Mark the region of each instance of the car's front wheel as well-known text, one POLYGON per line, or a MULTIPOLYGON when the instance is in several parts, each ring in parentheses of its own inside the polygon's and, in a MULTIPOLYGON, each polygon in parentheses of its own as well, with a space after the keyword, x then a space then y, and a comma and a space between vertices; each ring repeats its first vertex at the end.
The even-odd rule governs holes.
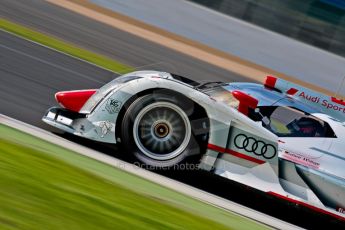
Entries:
POLYGON ((136 159, 147 165, 159 167, 169 167, 173 165, 181 163, 187 156, 191 155, 199 150, 192 133, 192 129, 189 117, 186 112, 188 109, 183 103, 166 95, 152 95, 143 96, 134 101, 125 113, 122 124, 122 140, 124 148, 132 153, 136 159))

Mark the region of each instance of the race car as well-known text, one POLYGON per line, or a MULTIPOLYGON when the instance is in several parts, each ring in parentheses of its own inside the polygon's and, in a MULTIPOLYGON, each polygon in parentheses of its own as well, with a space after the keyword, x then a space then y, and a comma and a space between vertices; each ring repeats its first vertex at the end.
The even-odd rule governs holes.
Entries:
POLYGON ((117 144, 121 145, 123 150, 142 163, 156 167, 171 167, 192 159, 199 159, 199 168, 240 183, 247 185, 270 195, 287 200, 345 221, 345 102, 334 97, 330 97, 284 80, 271 76, 266 77, 264 84, 250 83, 229 83, 209 81, 197 82, 181 76, 161 71, 137 71, 116 78, 99 89, 58 92, 55 97, 61 107, 50 108, 44 116, 43 121, 63 131, 95 141, 117 144))

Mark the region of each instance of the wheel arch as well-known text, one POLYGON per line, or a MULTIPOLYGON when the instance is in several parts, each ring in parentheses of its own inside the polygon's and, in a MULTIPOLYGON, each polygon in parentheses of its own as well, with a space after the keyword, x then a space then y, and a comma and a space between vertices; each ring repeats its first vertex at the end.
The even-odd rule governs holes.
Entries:
MULTIPOLYGON (((121 108, 116 121, 115 130, 115 138, 117 141, 119 137, 120 139, 121 128, 121 124, 124 116, 126 112, 129 107, 134 101, 140 97, 151 94, 156 93, 160 93, 162 94, 169 95, 180 98, 182 100, 186 103, 191 103, 193 106, 193 111, 190 117, 194 122, 195 120, 194 124, 199 122, 198 121, 202 122, 206 122, 206 128, 208 133, 209 131, 210 123, 210 119, 205 108, 201 105, 190 98, 183 94, 169 89, 163 88, 151 88, 142 91, 136 94, 131 97, 125 102, 121 108)), ((194 129, 193 131, 192 129, 193 134, 197 133, 198 129, 194 129)))

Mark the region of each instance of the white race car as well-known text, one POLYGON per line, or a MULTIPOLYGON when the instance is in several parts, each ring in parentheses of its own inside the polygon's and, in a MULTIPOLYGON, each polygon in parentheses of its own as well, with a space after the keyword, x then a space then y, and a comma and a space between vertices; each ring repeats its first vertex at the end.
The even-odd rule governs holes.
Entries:
POLYGON ((264 84, 247 83, 197 82, 170 73, 154 71, 138 71, 118 77, 98 90, 85 90, 61 92, 56 93, 56 99, 62 108, 50 108, 43 118, 43 121, 64 131, 96 141, 116 144, 120 144, 126 152, 144 164, 156 167, 170 167, 192 158, 199 158, 200 168, 229 179, 247 185, 271 195, 305 206, 345 221, 345 102, 313 91, 283 80, 268 76, 264 84))

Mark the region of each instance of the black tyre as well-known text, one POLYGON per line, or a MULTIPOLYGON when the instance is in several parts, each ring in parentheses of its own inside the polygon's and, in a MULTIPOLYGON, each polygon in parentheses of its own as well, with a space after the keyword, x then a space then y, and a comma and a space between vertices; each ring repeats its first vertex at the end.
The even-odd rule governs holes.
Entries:
POLYGON ((186 157, 200 153, 200 149, 198 144, 194 137, 190 120, 190 116, 193 110, 193 103, 189 103, 185 100, 180 100, 169 95, 155 93, 143 96, 135 100, 128 108, 123 118, 121 130, 123 148, 129 152, 138 160, 142 163, 159 168, 164 167, 170 167, 178 164, 184 161, 186 157))

